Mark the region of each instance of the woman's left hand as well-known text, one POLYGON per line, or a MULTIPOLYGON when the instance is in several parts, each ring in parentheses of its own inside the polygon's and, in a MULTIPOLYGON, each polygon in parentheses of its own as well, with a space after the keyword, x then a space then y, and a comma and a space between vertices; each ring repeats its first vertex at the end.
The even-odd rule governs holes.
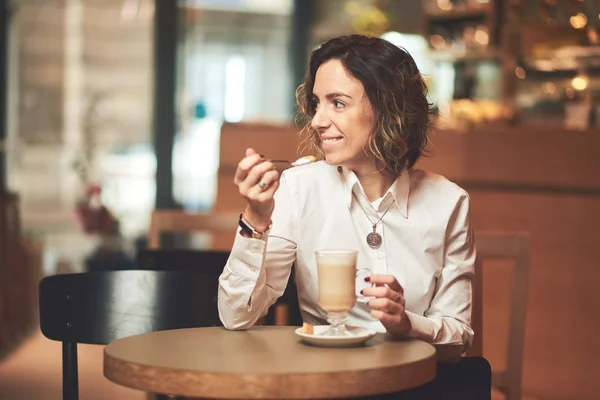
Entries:
POLYGON ((405 305, 404 290, 397 280, 393 275, 372 275, 364 279, 375 286, 364 288, 361 293, 367 297, 376 297, 368 302, 368 306, 371 307, 371 315, 382 323, 388 332, 394 335, 405 335, 409 333, 411 329, 411 325, 405 311, 405 305))

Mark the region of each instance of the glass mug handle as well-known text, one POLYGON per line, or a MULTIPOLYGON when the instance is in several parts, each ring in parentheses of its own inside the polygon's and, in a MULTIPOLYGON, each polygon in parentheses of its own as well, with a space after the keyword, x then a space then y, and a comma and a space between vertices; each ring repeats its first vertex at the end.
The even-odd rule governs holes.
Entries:
POLYGON ((372 270, 364 268, 362 269, 357 269, 356 278, 356 298, 358 302, 366 303, 374 297, 370 296, 365 296, 361 294, 361 291, 366 288, 371 287, 371 284, 365 281, 365 278, 372 275, 372 270))

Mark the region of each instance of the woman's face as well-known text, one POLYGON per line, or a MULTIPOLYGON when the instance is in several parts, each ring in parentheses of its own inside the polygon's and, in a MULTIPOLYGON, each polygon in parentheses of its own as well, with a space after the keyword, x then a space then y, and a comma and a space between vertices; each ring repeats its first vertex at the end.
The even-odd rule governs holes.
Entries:
POLYGON ((326 162, 332 165, 341 165, 353 170, 372 169, 374 163, 367 155, 364 150, 367 145, 369 136, 373 126, 373 112, 362 83, 347 72, 342 63, 335 58, 322 64, 318 69, 316 74, 312 96, 316 106, 315 113, 310 124, 319 134, 321 147, 325 155, 326 162))

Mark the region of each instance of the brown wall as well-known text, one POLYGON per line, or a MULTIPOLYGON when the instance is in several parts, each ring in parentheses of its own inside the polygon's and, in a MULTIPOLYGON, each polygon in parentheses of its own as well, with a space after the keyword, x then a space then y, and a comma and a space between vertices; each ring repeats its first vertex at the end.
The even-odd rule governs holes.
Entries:
MULTIPOLYGON (((253 124, 247 123, 235 124, 225 123, 221 131, 220 154, 217 197, 215 204, 215 211, 224 211, 241 210, 245 204, 236 191, 233 181, 238 162, 243 158, 247 148, 252 148, 259 153, 270 159, 288 160, 293 161, 298 158, 298 153, 299 142, 296 129, 292 126, 286 127, 257 123, 253 124)), ((283 164, 277 166, 281 169, 287 168, 283 164)))
MULTIPOLYGON (((499 229, 515 230, 526 229, 532 233, 529 306, 526 328, 524 367, 524 391, 545 398, 576 399, 595 399, 600 391, 600 383, 590 378, 600 375, 600 367, 596 359, 600 351, 600 344, 597 340, 599 324, 595 314, 600 306, 600 296, 595 286, 600 279, 600 247, 595 244, 597 226, 600 219, 600 202, 598 198, 571 196, 497 192, 488 190, 470 190, 473 208, 474 225, 476 230, 499 229)), ((508 297, 512 265, 505 263, 485 263, 484 268, 484 353, 494 365, 502 365, 508 326, 508 297)))

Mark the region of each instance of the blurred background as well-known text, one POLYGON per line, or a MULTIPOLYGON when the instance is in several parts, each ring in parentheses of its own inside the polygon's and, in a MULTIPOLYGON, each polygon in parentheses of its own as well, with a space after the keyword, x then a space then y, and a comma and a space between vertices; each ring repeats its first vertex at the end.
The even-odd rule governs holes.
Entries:
MULTIPOLYGON (((0 399, 60 399, 60 349, 37 332, 37 283, 42 276, 101 269, 108 263, 123 269, 134 266, 136 252, 146 247, 153 209, 171 209, 207 213, 239 211, 241 205, 232 182, 232 172, 247 145, 276 159, 299 157, 293 92, 302 79, 311 50, 331 37, 353 33, 379 36, 410 51, 425 77, 435 113, 429 156, 419 166, 444 175, 470 191, 476 229, 531 232, 530 276, 523 358, 523 394, 534 399, 596 399, 600 392, 597 333, 600 298, 596 285, 600 280, 600 250, 595 241, 600 215, 600 0, 23 0, 2 0, 1 36, 0 189, 2 193, 0 288, 0 365, 0 399), (29 392, 37 378, 44 395, 29 392), (52 362, 36 363, 44 348, 52 362), (15 239, 24 250, 16 257, 15 239)), ((486 303, 484 350, 494 365, 502 366, 508 331, 511 266, 501 260, 486 267, 484 299, 486 303)), ((137 392, 117 392, 101 375, 101 350, 90 349, 89 373, 82 372, 81 383, 97 390, 82 390, 81 398, 141 398, 137 392)), ((206 234, 168 237, 165 247, 228 248, 234 233, 220 239, 206 234)))

